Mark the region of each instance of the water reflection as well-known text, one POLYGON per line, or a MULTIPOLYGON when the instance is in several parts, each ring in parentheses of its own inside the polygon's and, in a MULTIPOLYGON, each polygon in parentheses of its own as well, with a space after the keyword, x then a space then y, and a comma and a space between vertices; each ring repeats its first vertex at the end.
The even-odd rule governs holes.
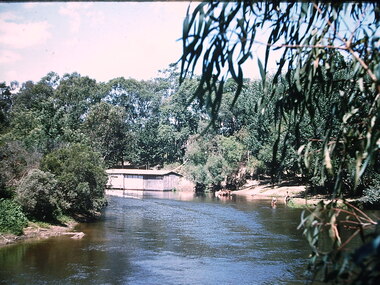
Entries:
POLYGON ((43 284, 48 283, 71 284, 232 284, 304 284, 302 274, 309 249, 297 229, 300 211, 279 206, 275 209, 270 208, 270 201, 248 201, 242 198, 220 199, 210 195, 198 196, 191 192, 128 192, 119 197, 109 197, 109 205, 102 219, 95 223, 78 225, 78 230, 85 232, 86 236, 81 240, 73 240, 67 237, 52 238, 47 240, 19 244, 0 249, 0 279, 6 284, 43 284))
POLYGON ((203 197, 208 199, 216 196, 212 193, 196 193, 193 191, 180 191, 176 192, 172 191, 156 191, 122 190, 106 190, 106 194, 111 196, 127 198, 134 199, 146 199, 150 198, 163 199, 171 199, 185 201, 191 201, 198 198, 202 199, 203 197))

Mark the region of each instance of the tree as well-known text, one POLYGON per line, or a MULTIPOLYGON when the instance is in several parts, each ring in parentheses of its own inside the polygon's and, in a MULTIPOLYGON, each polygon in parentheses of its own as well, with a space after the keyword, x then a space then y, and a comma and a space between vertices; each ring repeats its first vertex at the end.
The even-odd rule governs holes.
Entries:
POLYGON ((22 206, 25 213, 30 217, 45 221, 53 221, 57 219, 60 214, 60 210, 58 202, 58 191, 55 189, 57 182, 52 174, 44 172, 38 169, 34 169, 26 176, 22 178, 16 190, 16 201, 22 206))
POLYGON ((25 215, 22 211, 22 209, 20 205, 9 199, 4 199, 0 198, 0 233, 10 233, 20 235, 23 233, 23 229, 28 225, 28 221, 25 215))
POLYGON ((185 156, 186 164, 186 172, 194 182, 203 187, 203 188, 208 187, 212 189, 219 189, 223 186, 227 186, 233 179, 233 177, 239 170, 239 163, 241 162, 244 151, 244 146, 233 137, 226 137, 210 133, 200 138, 199 136, 194 136, 190 138, 185 156))
POLYGON ((111 80, 106 84, 104 93, 105 95, 104 101, 113 105, 125 108, 127 116, 127 122, 130 124, 135 124, 139 127, 143 127, 146 121, 155 116, 161 99, 159 95, 154 92, 154 83, 147 81, 139 81, 132 79, 117 78, 112 80, 111 80))
POLYGON ((104 206, 106 202, 104 194, 104 190, 106 182, 106 177, 104 165, 99 153, 93 151, 87 146, 79 144, 75 144, 64 148, 55 150, 44 157, 41 162, 41 170, 45 172, 49 172, 53 174, 57 182, 56 188, 58 199, 58 203, 64 214, 67 214, 72 216, 83 215, 90 218, 95 217, 104 206))
POLYGON ((126 116, 125 121, 128 140, 127 141, 124 160, 135 165, 142 165, 155 164, 159 162, 159 150, 156 138, 159 119, 160 94, 154 93, 155 84, 148 81, 139 81, 132 79, 117 78, 108 82, 104 88, 104 101, 113 105, 124 109, 126 116))
POLYGON ((22 141, 27 148, 32 149, 36 149, 40 152, 45 153, 53 149, 57 144, 60 139, 62 131, 59 125, 59 118, 61 114, 56 107, 56 102, 54 98, 54 89, 50 86, 41 82, 35 84, 29 81, 23 85, 18 93, 14 96, 11 114, 11 130, 8 135, 15 140, 22 141))
MULTIPOLYGON (((165 163, 173 163, 182 161, 186 146, 189 136, 197 134, 200 117, 200 110, 198 110, 196 104, 189 104, 188 99, 197 84, 195 80, 190 80, 179 87, 181 88, 171 89, 171 94, 163 98, 162 102, 160 106, 159 116, 158 139, 162 154, 165 159, 165 163)), ((166 85, 172 86, 163 80, 162 83, 166 85)))
POLYGON ((59 121, 62 131, 62 140, 66 142, 79 142, 84 139, 82 134, 80 131, 80 127, 88 113, 91 106, 100 102, 103 97, 100 86, 96 82, 95 80, 77 73, 73 73, 71 74, 65 74, 60 80, 55 92, 56 110, 60 117, 59 121))
POLYGON ((21 141, 30 149, 36 149, 41 153, 45 154, 67 143, 83 141, 84 137, 80 130, 82 124, 88 113, 91 106, 100 102, 102 95, 100 88, 96 81, 87 77, 83 77, 76 73, 70 74, 65 74, 61 79, 56 73, 50 72, 37 83, 29 81, 23 84, 19 92, 14 95, 10 122, 11 130, 8 135, 13 139, 21 141))
POLYGON ((22 177, 26 176, 31 170, 39 167, 39 163, 41 158, 41 154, 37 152, 29 151, 19 143, 21 142, 4 139, 0 143, 0 170, 1 168, 0 177, 0 198, 11 198, 15 195, 15 190, 19 182, 22 177))
MULTIPOLYGON (((244 86, 243 64, 253 55, 253 46, 260 45, 265 47, 265 59, 258 61, 264 100, 274 101, 274 113, 277 135, 273 145, 272 167, 278 167, 281 160, 278 156, 280 152, 280 142, 283 141, 282 156, 288 151, 290 146, 303 156, 304 166, 309 169, 313 165, 322 168, 321 175, 327 175, 334 183, 334 197, 340 196, 347 189, 345 185, 348 176, 352 196, 366 173, 373 165, 378 164, 380 141, 380 66, 379 37, 380 3, 351 3, 299 2, 283 3, 279 1, 271 2, 213 2, 199 4, 192 13, 188 12, 183 24, 183 52, 180 76, 182 82, 186 76, 193 74, 199 62, 202 67, 202 74, 195 95, 201 103, 209 107, 214 121, 221 106, 225 82, 230 77, 237 83, 233 104, 237 100, 244 86), (309 119, 312 125, 321 123, 314 120, 315 110, 328 116, 322 130, 315 132, 305 141, 301 141, 301 134, 296 128, 309 119), (277 63, 278 67, 271 82, 268 81, 268 61, 274 50, 281 50, 282 54, 277 63), (279 97, 275 89, 270 93, 268 84, 280 84, 285 86, 279 97), (267 38, 263 40, 258 36, 265 34, 262 30, 268 30, 267 38), (314 160, 311 164, 310 147, 313 147, 314 160), (345 78, 340 75, 343 69, 349 72, 345 78), (343 65, 338 58, 344 56, 343 65), (337 100, 331 104, 323 105, 332 100, 337 100)), ((332 204, 324 205, 301 222, 307 227, 305 233, 313 248, 313 269, 323 268, 322 277, 328 280, 352 282, 366 280, 374 285, 379 278, 379 272, 370 269, 378 267, 378 233, 365 240, 367 244, 357 250, 356 256, 375 259, 373 263, 356 264, 363 270, 349 275, 343 270, 344 264, 352 263, 355 257, 351 255, 342 256, 340 235, 337 225, 337 212, 332 204), (317 245, 325 226, 330 228, 334 246, 327 253, 319 250, 317 245), (331 270, 328 263, 340 267, 331 270), (321 213, 325 213, 326 219, 320 220, 321 213)), ((353 223, 360 229, 363 225, 363 219, 353 223)), ((257 108, 263 110, 264 105, 259 102, 257 108)), ((354 214, 356 209, 349 207, 354 214)))
POLYGON ((9 115, 12 105, 12 92, 11 94, 12 89, 12 85, 17 84, 15 83, 11 84, 11 86, 7 86, 4 81, 2 84, 0 81, 0 134, 4 134, 9 126, 9 115))
POLYGON ((123 165, 127 142, 127 133, 125 120, 126 116, 124 108, 110 105, 109 103, 102 102, 92 106, 83 124, 83 129, 86 139, 89 143, 97 152, 101 153, 104 160, 107 166, 123 165))

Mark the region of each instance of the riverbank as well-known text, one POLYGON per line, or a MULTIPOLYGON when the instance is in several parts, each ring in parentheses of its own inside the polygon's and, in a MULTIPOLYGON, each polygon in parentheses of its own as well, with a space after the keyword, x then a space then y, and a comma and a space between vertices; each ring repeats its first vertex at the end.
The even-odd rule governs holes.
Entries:
POLYGON ((275 198, 278 204, 286 204, 296 207, 311 207, 315 205, 322 200, 329 201, 328 197, 320 195, 311 196, 307 195, 307 190, 305 185, 299 185, 295 183, 288 182, 277 185, 273 185, 268 182, 260 182, 256 180, 247 182, 243 189, 232 192, 232 195, 243 196, 248 200, 268 199, 269 200, 275 198))
POLYGON ((52 225, 48 224, 41 226, 36 223, 30 222, 28 227, 24 229, 24 233, 19 236, 11 234, 0 233, 0 247, 7 245, 16 243, 21 242, 26 240, 39 239, 44 239, 55 236, 67 235, 74 239, 79 239, 83 237, 85 233, 79 232, 75 232, 74 228, 78 223, 74 221, 70 221, 63 225, 52 225))

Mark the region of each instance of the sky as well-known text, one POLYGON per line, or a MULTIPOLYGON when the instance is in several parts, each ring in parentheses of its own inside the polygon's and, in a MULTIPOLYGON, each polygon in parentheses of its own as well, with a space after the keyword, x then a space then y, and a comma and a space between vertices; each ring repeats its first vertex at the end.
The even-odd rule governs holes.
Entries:
MULTIPOLYGON (((22 83, 30 80, 37 82, 48 73, 52 71, 61 76, 67 73, 77 72, 83 76, 88 76, 100 82, 105 82, 118 77, 132 78, 140 80, 148 80, 159 76, 158 71, 167 68, 170 64, 178 61, 182 53, 182 25, 190 2, 180 1, 171 1, 165 2, 149 1, 147 2, 62 2, 0 3, 0 81, 9 83, 14 80, 22 83)), ((259 78, 257 56, 244 66, 244 76, 250 78, 259 78)), ((254 55, 264 56, 264 46, 261 50, 253 50, 254 55)), ((200 3, 196 2, 190 5, 193 8, 200 3)))
MULTIPOLYGON (((132 78, 140 80, 148 80, 158 76, 158 71, 167 68, 170 64, 178 61, 182 53, 182 24, 190 2, 180 1, 155 1, 137 2, 42 2, 0 3, 0 81, 9 83, 15 80, 21 83, 30 80, 37 82, 49 72, 54 71, 61 76, 67 73, 77 72, 83 76, 87 76, 101 82, 105 82, 118 77, 132 78)), ((264 58, 265 46, 252 48, 253 58, 249 63, 244 65, 244 77, 254 79, 259 78, 257 58, 264 58)), ((272 51, 268 71, 275 70, 277 58, 276 53, 272 51)), ((267 38, 265 32, 257 37, 267 38)), ((190 5, 194 8, 200 2, 196 2, 190 5)))
POLYGON ((61 76, 66 73, 78 72, 83 76, 88 76, 102 82, 118 77, 133 78, 140 80, 147 80, 158 76, 158 71, 167 68, 169 64, 175 62, 180 58, 182 50, 182 44, 179 40, 182 32, 182 24, 189 2, 115 2, 111 3, 99 2, 80 2, 36 3, 0 3, 0 82, 16 80, 21 83, 30 80, 37 82, 50 71, 56 72, 61 76))

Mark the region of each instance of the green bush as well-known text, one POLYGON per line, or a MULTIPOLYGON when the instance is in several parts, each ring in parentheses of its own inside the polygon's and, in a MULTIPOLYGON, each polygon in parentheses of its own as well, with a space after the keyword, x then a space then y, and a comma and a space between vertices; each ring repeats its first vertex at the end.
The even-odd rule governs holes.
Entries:
POLYGON ((16 190, 16 201, 19 202, 26 214, 30 217, 45 221, 49 221, 56 220, 58 215, 60 214, 60 209, 58 203, 58 193, 55 191, 57 182, 52 174, 47 172, 44 172, 38 169, 34 169, 25 177, 21 180, 16 190))
POLYGON ((240 163, 242 159, 244 151, 244 147, 235 137, 225 137, 221 135, 209 135, 200 140, 195 140, 188 144, 185 160, 187 161, 185 171, 190 179, 201 185, 217 189, 221 187, 225 187, 228 181, 236 180, 236 174, 239 170, 240 163))
POLYGON ((54 151, 43 158, 41 162, 41 170, 52 173, 57 181, 56 194, 59 198, 59 205, 63 213, 71 216, 79 215, 94 216, 104 207, 106 203, 104 190, 107 179, 103 162, 99 154, 93 151, 87 146, 79 144, 74 145, 54 151))
POLYGON ((7 186, 7 179, 3 173, 0 173, 0 198, 6 198, 8 199, 13 198, 14 192, 12 188, 12 187, 7 186))
POLYGON ((22 210, 21 206, 13 201, 8 199, 0 199, 0 232, 6 233, 10 233, 14 234, 19 235, 23 233, 23 228, 28 225, 28 221, 25 215, 22 210))
POLYGON ((380 174, 373 169, 371 167, 363 177, 362 180, 362 184, 364 188, 362 197, 358 200, 358 202, 366 207, 371 208, 379 208, 380 206, 380 174))
POLYGON ((364 190, 363 193, 363 197, 360 198, 359 201, 360 202, 369 207, 379 207, 380 205, 380 187, 378 186, 370 186, 370 187, 364 190))

